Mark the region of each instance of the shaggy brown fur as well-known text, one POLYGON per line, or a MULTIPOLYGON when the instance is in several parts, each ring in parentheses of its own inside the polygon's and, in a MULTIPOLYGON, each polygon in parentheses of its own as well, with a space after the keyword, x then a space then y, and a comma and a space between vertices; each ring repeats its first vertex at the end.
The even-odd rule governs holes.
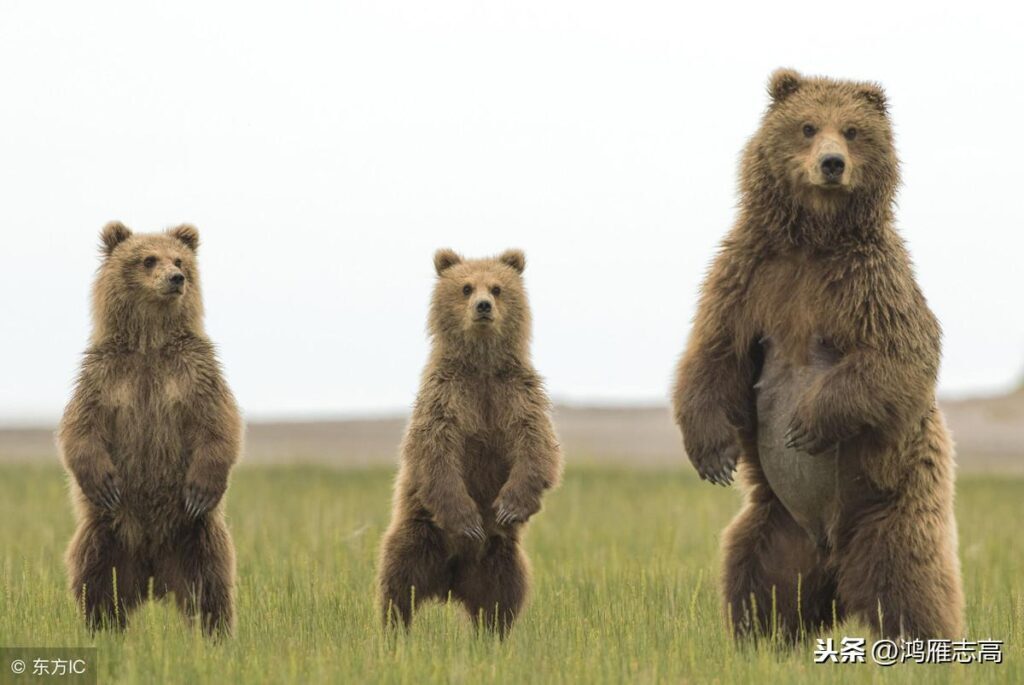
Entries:
POLYGON ((392 521, 382 543, 378 577, 380 607, 386 624, 399 619, 408 628, 416 602, 452 595, 461 601, 475 621, 504 635, 523 606, 529 583, 529 566, 519 543, 525 522, 540 509, 542 494, 558 482, 561 469, 560 451, 549 415, 549 402, 529 355, 530 314, 521 276, 526 260, 520 251, 507 251, 498 258, 466 261, 448 249, 434 255, 437 274, 429 321, 432 349, 401 450, 402 460, 396 484, 392 521))
POLYGON ((205 336, 197 263, 198 233, 192 226, 181 226, 162 234, 135 235, 120 223, 107 224, 102 233, 103 260, 93 289, 93 331, 74 393, 59 428, 58 443, 70 480, 78 526, 66 554, 70 587, 92 628, 111 623, 123 628, 129 611, 148 595, 150 578, 156 597, 172 591, 186 615, 200 614, 206 632, 230 632, 233 619, 234 548, 223 515, 223 499, 230 469, 240 455, 241 422, 234 400, 224 380, 211 342, 205 336))
POLYGON ((962 597, 953 506, 954 472, 951 442, 933 395, 940 354, 940 329, 915 281, 906 248, 892 226, 892 207, 899 176, 885 96, 878 85, 810 78, 782 69, 770 78, 771 103, 742 158, 740 215, 706 279, 690 340, 679 365, 673 400, 687 453, 702 478, 728 485, 737 463, 749 488, 745 507, 724 533, 724 583, 725 604, 738 633, 769 629, 773 600, 782 631, 792 636, 831 620, 833 600, 839 615, 855 614, 887 635, 952 638, 962 635, 962 597))

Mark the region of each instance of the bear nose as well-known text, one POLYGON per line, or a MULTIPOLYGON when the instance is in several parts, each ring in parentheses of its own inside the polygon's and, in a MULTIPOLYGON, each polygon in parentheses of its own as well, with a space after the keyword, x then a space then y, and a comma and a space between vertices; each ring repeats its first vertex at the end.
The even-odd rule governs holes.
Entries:
POLYGON ((492 304, 488 301, 484 300, 477 303, 476 307, 476 311, 481 314, 486 313, 490 313, 492 309, 492 304))
POLYGON ((185 276, 181 273, 177 273, 170 277, 170 282, 175 285, 180 285, 184 284, 185 280, 185 276))
POLYGON ((821 169, 824 176, 830 181, 839 179, 843 174, 845 167, 845 162, 843 156, 832 154, 834 155, 827 155, 821 162, 821 169))

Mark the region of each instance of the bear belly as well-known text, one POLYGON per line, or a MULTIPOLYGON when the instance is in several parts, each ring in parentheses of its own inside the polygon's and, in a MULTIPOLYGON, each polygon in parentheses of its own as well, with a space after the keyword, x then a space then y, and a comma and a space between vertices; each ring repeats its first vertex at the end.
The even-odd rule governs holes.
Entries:
POLYGON ((142 398, 131 406, 118 409, 114 414, 113 433, 118 438, 107 446, 121 484, 121 504, 112 516, 115 529, 130 548, 140 549, 150 545, 161 545, 187 523, 184 504, 184 486, 189 463, 188 453, 184 446, 184 430, 178 417, 146 402, 142 398))
POLYGON ((492 505, 508 478, 510 470, 509 465, 496 447, 481 439, 472 438, 467 441, 464 456, 462 461, 463 477, 470 495, 477 504, 482 514, 486 518, 493 515, 492 505))
POLYGON ((755 385, 757 418, 757 444, 761 466, 770 487, 795 520, 819 546, 825 543, 830 522, 836 515, 841 499, 839 447, 828 455, 813 455, 797 449, 786 447, 786 432, 799 403, 813 383, 837 361, 837 356, 816 338, 812 340, 809 363, 805 365, 795 364, 784 356, 781 349, 767 337, 763 342, 764 361, 760 377, 755 385))

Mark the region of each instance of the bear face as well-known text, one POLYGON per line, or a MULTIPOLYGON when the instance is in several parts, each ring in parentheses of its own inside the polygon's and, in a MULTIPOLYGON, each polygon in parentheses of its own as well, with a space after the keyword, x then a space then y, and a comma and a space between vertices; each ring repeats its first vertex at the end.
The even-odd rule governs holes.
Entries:
POLYGON ((164 234, 134 234, 122 224, 115 222, 104 227, 101 237, 106 258, 101 269, 100 279, 117 281, 122 289, 128 290, 151 301, 172 305, 195 287, 195 257, 198 246, 198 233, 193 227, 185 225, 172 229, 164 234))
POLYGON ((181 225, 164 233, 136 234, 119 222, 111 222, 101 231, 101 249, 103 260, 96 279, 93 296, 95 331, 94 338, 112 335, 130 336, 143 331, 152 334, 159 330, 150 324, 160 321, 170 328, 177 323, 198 325, 202 312, 201 297, 196 256, 199 242, 197 229, 188 225, 181 225))
POLYGON ((770 176, 769 184, 816 214, 833 214, 860 200, 887 200, 897 183, 897 160, 893 146, 892 131, 883 90, 877 84, 805 77, 791 70, 781 69, 772 75, 769 85, 771 103, 763 119, 761 129, 754 140, 755 154, 762 163, 762 172, 770 176))
POLYGON ((496 258, 465 260, 452 250, 442 249, 435 254, 434 263, 438 278, 434 289, 430 320, 430 332, 436 338, 458 346, 479 344, 490 346, 499 341, 508 341, 514 344, 525 343, 529 335, 529 307, 521 275, 525 267, 525 257, 520 250, 508 250, 496 258))

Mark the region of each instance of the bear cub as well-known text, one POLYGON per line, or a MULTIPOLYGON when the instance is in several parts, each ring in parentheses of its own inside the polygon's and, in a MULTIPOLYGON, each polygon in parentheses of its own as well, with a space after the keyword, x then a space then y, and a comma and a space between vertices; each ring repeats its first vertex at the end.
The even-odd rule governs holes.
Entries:
POLYGON ((70 588, 90 627, 125 626, 129 612, 152 592, 157 598, 171 592, 188 617, 198 616, 206 633, 229 633, 233 624, 234 549, 224 518, 223 503, 229 472, 241 452, 242 421, 203 326, 203 311, 196 257, 199 240, 196 229, 186 224, 160 234, 134 234, 121 223, 112 222, 102 230, 102 261, 92 293, 93 329, 73 394, 65 412, 56 438, 68 474, 78 526, 66 554, 70 588))
POLYGON ((395 488, 392 521, 382 541, 378 577, 379 602, 385 625, 410 625, 415 603, 451 596, 461 601, 477 625, 505 635, 524 605, 529 583, 529 566, 520 544, 525 523, 540 510, 542 494, 557 484, 561 470, 560 448, 551 422, 549 400, 530 358, 530 312, 522 277, 526 259, 521 251, 511 250, 493 259, 465 260, 451 250, 439 250, 433 258, 437 275, 428 324, 432 345, 412 416, 401 447, 401 462, 395 488))

